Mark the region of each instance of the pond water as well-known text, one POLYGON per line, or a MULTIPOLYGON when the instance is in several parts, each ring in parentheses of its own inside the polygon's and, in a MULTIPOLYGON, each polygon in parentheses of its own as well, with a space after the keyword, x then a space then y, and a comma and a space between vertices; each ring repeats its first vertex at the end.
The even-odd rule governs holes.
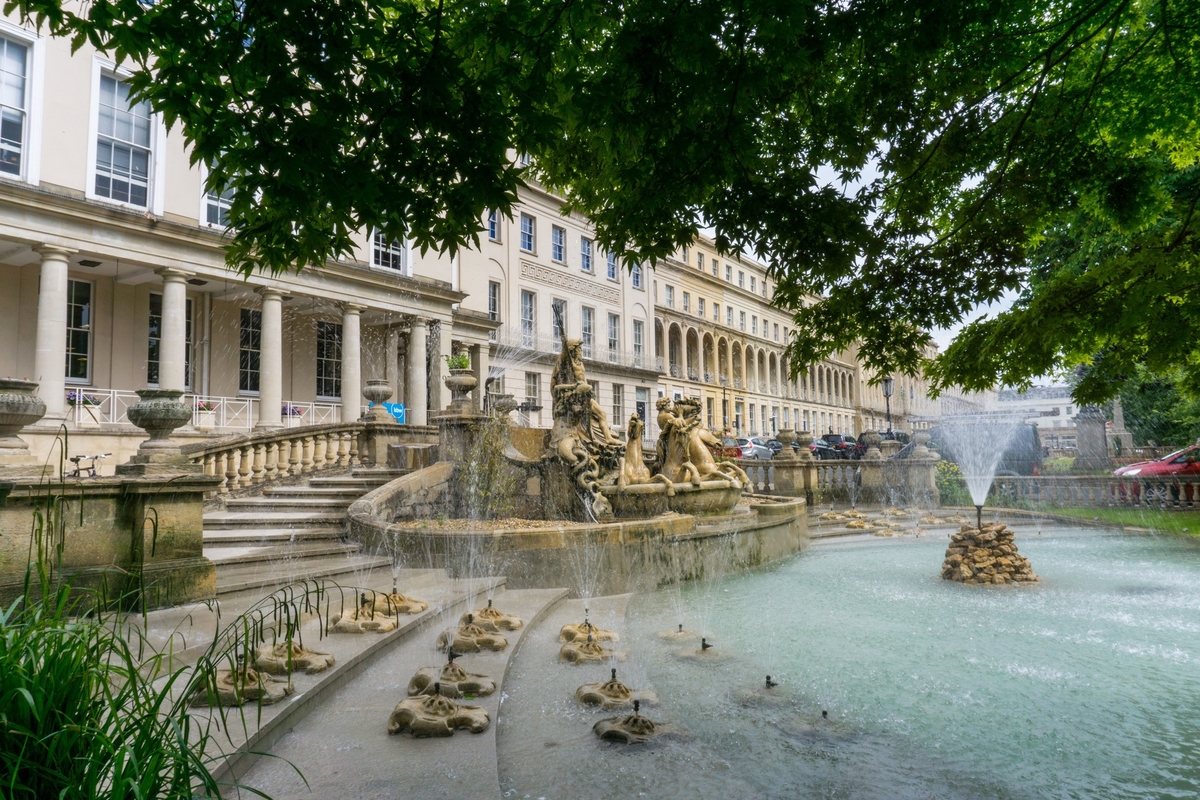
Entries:
POLYGON ((801 797, 978 798, 1136 798, 1197 797, 1200 786, 1200 541, 1084 530, 1017 528, 1017 543, 1043 581, 1031 587, 973 587, 944 582, 937 576, 946 544, 945 535, 900 540, 867 538, 820 543, 774 568, 632 598, 622 635, 630 659, 617 665, 626 684, 655 690, 661 703, 645 715, 669 723, 677 734, 640 748, 600 743, 590 731, 594 721, 614 713, 583 711, 573 698, 575 686, 606 678, 609 665, 570 667, 553 663, 558 643, 524 646, 508 676, 497 730, 501 784, 507 798, 797 798, 801 797), (713 640, 720 659, 702 662, 678 656, 695 650, 657 637, 681 623, 713 640), (768 673, 782 685, 768 693, 761 687, 768 673))

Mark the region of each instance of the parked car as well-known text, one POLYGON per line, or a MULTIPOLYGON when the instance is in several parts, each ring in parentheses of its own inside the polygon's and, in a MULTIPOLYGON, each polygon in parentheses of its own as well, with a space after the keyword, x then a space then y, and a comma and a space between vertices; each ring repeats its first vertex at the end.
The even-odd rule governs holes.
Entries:
MULTIPOLYGON (((774 438, 765 441, 764 443, 772 452, 776 456, 783 450, 783 444, 778 439, 774 438)), ((792 444, 795 448, 795 443, 792 444)))
POLYGON ((830 443, 826 438, 817 438, 809 446, 810 452, 819 460, 837 459, 842 457, 839 453, 835 446, 830 443))
POLYGON ((1131 479, 1128 490, 1135 500, 1140 498, 1144 485, 1148 500, 1162 503, 1177 502, 1182 494, 1186 500, 1200 499, 1195 497, 1197 487, 1190 483, 1179 485, 1173 483, 1173 478, 1200 477, 1200 445, 1193 445, 1156 459, 1124 466, 1115 470, 1113 475, 1131 479))
POLYGON ((736 439, 728 437, 721 438, 719 447, 712 448, 715 456, 734 459, 738 459, 742 458, 742 450, 738 445, 736 439))
POLYGON ((742 459, 763 460, 768 460, 773 457, 773 453, 768 447, 754 443, 751 439, 742 437, 736 438, 728 438, 721 440, 725 443, 732 442, 739 450, 740 456, 734 456, 742 459))
POLYGON ((750 437, 750 441, 757 446, 763 447, 769 450, 772 458, 782 449, 781 444, 774 440, 769 440, 762 437, 750 437), (773 442, 775 446, 771 446, 773 442))

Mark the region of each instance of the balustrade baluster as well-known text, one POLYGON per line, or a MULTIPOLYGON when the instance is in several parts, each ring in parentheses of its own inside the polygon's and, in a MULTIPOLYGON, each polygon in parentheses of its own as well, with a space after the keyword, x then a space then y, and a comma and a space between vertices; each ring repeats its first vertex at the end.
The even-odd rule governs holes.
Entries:
POLYGON ((265 477, 268 482, 275 480, 278 475, 278 466, 279 444, 276 440, 267 444, 266 457, 266 475, 265 477))
POLYGON ((361 435, 356 431, 349 433, 350 441, 350 466, 359 466, 361 462, 359 461, 360 443, 359 436, 361 435))
POLYGON ((327 442, 325 433, 319 433, 314 438, 314 444, 313 461, 314 469, 320 469, 324 467, 327 442))
POLYGON ((344 468, 350 464, 350 438, 352 434, 348 432, 343 431, 336 434, 338 442, 338 456, 337 465, 344 468))
POLYGON ((241 447, 238 472, 240 478, 237 484, 241 487, 247 487, 251 485, 253 454, 254 449, 253 445, 247 444, 241 447))
POLYGON ((228 450, 225 454, 225 463, 226 491, 233 492, 238 486, 238 460, 241 452, 235 448, 228 450))
POLYGON ((291 476, 299 476, 303 470, 303 438, 295 438, 290 441, 291 476))
POLYGON ((314 437, 310 435, 303 438, 303 458, 302 471, 306 473, 311 472, 313 468, 313 463, 314 437))
POLYGON ((265 480, 266 464, 266 449, 264 443, 257 443, 253 448, 252 475, 251 480, 253 484, 260 484, 265 480))
POLYGON ((204 455, 204 474, 208 476, 215 476, 216 460, 215 454, 211 454, 204 455))

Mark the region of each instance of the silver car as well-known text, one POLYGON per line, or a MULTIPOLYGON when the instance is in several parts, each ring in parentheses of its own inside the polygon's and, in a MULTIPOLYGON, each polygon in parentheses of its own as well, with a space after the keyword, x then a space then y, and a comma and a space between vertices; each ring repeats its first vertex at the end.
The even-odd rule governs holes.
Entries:
POLYGON ((757 438, 737 438, 737 443, 742 452, 742 459, 761 460, 769 460, 773 458, 773 453, 770 448, 766 446, 764 440, 757 438))

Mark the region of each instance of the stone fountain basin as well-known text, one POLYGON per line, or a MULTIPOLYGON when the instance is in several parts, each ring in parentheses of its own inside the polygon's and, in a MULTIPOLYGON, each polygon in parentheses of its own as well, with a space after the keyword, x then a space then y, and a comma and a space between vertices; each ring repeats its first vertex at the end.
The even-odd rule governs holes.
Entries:
POLYGON ((634 519, 658 516, 670 512, 695 516, 704 516, 730 513, 737 505, 741 498, 742 490, 724 480, 702 481, 699 485, 691 483, 677 483, 672 485, 670 493, 664 483, 640 484, 619 489, 615 486, 602 488, 602 492, 612 506, 614 517, 621 519, 634 519))

